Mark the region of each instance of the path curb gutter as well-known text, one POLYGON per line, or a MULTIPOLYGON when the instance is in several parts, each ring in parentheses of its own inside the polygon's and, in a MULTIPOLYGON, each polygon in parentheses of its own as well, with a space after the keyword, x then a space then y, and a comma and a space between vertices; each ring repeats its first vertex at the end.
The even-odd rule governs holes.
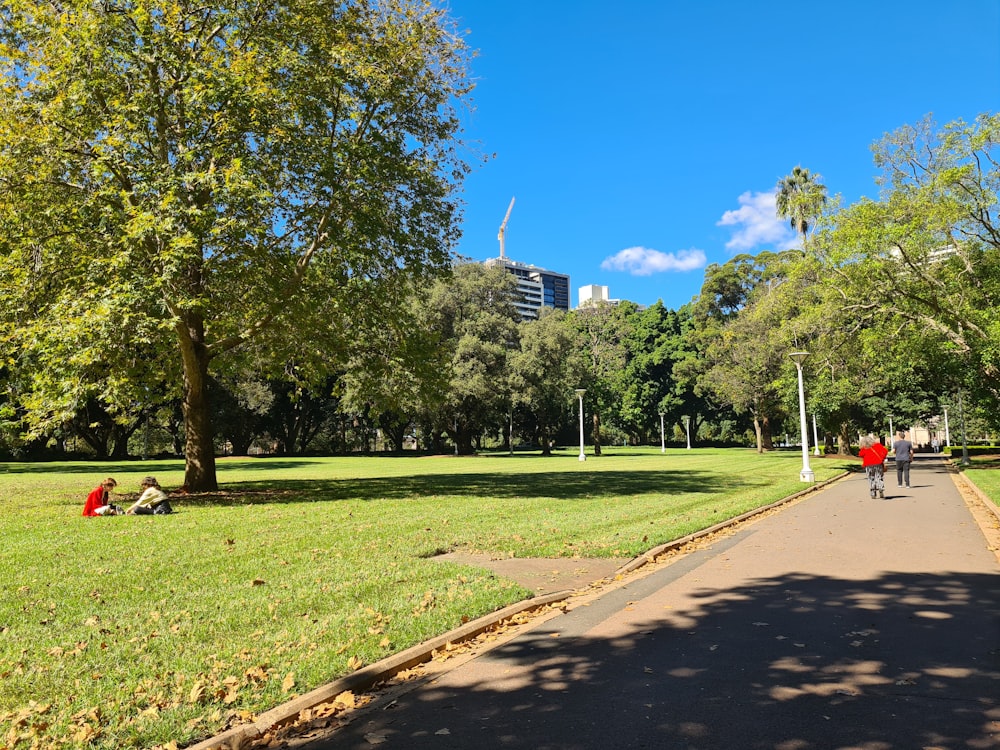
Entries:
POLYGON ((820 483, 812 484, 807 488, 768 505, 757 508, 679 539, 668 542, 658 546, 637 557, 617 570, 613 577, 617 577, 631 572, 649 563, 654 562, 657 558, 670 551, 677 549, 700 539, 798 499, 838 481, 852 473, 846 471, 820 483))
POLYGON ((988 511, 989 510, 1000 522, 1000 506, 994 503, 992 499, 978 487, 968 475, 968 473, 963 471, 955 464, 953 458, 948 461, 949 471, 953 480, 957 482, 957 478, 960 478, 967 488, 976 495, 988 511))
POLYGON ((455 643, 471 639, 501 622, 517 615, 567 598, 573 594, 573 590, 563 590, 521 601, 467 623, 442 635, 419 644, 306 693, 262 714, 252 723, 238 726, 191 746, 186 750, 221 750, 257 739, 270 729, 293 719, 301 712, 330 701, 345 691, 363 691, 389 679, 400 672, 430 660, 434 652, 450 643, 455 643))

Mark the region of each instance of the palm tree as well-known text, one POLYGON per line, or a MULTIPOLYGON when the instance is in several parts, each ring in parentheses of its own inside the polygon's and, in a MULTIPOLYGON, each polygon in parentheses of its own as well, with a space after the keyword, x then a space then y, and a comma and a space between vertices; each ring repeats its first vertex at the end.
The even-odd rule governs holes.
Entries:
POLYGON ((797 165, 789 175, 780 180, 777 185, 776 206, 778 217, 789 219, 791 227, 802 235, 804 245, 812 220, 819 215, 826 200, 826 187, 820 182, 821 176, 817 174, 811 174, 809 170, 797 165))

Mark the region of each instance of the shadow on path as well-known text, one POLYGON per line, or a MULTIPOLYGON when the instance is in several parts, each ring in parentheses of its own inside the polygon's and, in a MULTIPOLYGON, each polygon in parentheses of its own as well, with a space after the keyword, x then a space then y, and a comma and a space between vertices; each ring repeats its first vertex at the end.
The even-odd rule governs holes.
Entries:
POLYGON ((858 748, 888 750, 1000 747, 1000 576, 892 574, 875 581, 792 575, 752 582, 746 587, 695 592, 694 606, 680 611, 663 605, 657 614, 632 621, 617 632, 593 634, 587 607, 581 607, 479 657, 479 677, 473 681, 459 669, 399 698, 390 707, 365 713, 326 741, 303 748, 528 748, 570 750, 605 748, 766 749, 858 748))

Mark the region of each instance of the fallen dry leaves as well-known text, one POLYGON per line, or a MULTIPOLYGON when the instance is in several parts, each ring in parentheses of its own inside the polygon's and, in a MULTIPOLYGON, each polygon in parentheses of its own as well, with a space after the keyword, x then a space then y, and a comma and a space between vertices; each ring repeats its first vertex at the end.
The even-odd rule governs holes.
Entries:
MULTIPOLYGON (((291 721, 281 726, 273 727, 248 745, 246 750, 278 750, 290 748, 307 740, 330 732, 350 720, 352 711, 367 706, 373 702, 381 691, 423 678, 427 675, 427 665, 423 664, 397 672, 385 683, 374 686, 371 692, 358 695, 348 691, 337 695, 334 700, 301 712, 291 721)), ((557 602, 536 609, 519 613, 494 625, 475 636, 459 642, 449 642, 431 654, 431 662, 440 663, 465 655, 469 655, 509 634, 521 626, 534 620, 541 615, 566 610, 565 602, 557 602)), ((373 733, 365 737, 370 745, 379 745, 389 740, 385 733, 373 733)), ((447 728, 441 728, 434 733, 443 736, 450 733, 447 728)))
POLYGON ((337 695, 333 700, 299 712, 293 720, 283 725, 273 727, 260 736, 246 745, 247 750, 275 749, 289 747, 289 742, 293 740, 298 743, 341 723, 341 718, 344 713, 368 704, 374 699, 369 695, 356 695, 349 690, 337 695))

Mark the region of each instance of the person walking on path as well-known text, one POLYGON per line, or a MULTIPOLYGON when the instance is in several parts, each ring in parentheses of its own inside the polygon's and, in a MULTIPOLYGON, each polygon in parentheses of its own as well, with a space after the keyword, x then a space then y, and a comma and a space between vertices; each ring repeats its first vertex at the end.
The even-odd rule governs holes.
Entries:
POLYGON ((869 492, 871 498, 879 497, 884 498, 884 465, 888 452, 877 437, 870 434, 861 438, 859 446, 859 455, 868 480, 869 492))
POLYGON ((897 477, 897 487, 903 487, 910 488, 910 466, 913 459, 914 451, 911 441, 905 439, 905 432, 901 430, 897 432, 897 438, 893 444, 893 450, 895 454, 895 462, 897 477))

